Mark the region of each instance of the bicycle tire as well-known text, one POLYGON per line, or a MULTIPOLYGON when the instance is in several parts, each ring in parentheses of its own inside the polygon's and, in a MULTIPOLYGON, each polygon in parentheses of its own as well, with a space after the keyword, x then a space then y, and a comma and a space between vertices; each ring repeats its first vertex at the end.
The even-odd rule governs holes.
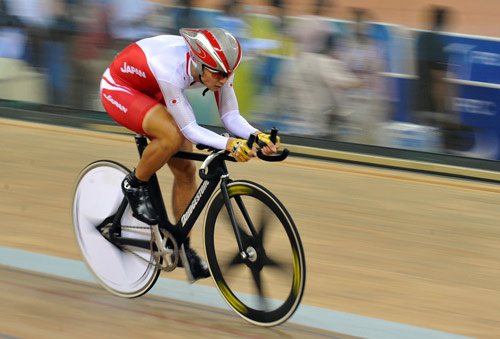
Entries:
POLYGON ((304 293, 306 272, 304 252, 298 231, 291 217, 281 202, 268 189, 249 181, 234 181, 228 184, 229 197, 235 213, 239 220, 237 223, 244 247, 248 251, 253 247, 255 256, 242 259, 229 219, 224 202, 222 190, 215 193, 208 205, 204 229, 205 253, 212 278, 222 297, 239 316, 253 324, 261 326, 276 326, 286 321, 297 309, 304 293), (253 234, 243 216, 242 209, 238 204, 239 199, 250 216, 255 230, 253 234), (253 291, 249 291, 245 285, 248 281, 246 274, 254 284, 253 291), (287 265, 282 259, 287 255, 291 261, 287 265), (273 286, 272 290, 263 286, 266 281, 273 286), (270 273, 279 273, 280 277, 269 277, 270 273), (284 287, 283 292, 275 292, 276 287, 284 287), (228 254, 229 260, 224 261, 224 256, 228 254), (288 277, 282 281, 281 275, 288 277))
MULTIPOLYGON (((121 181, 130 171, 124 166, 116 162, 108 160, 99 160, 88 165, 80 172, 75 183, 72 207, 72 218, 75 235, 81 255, 89 270, 101 285, 110 292, 121 297, 132 298, 140 296, 147 292, 156 282, 160 274, 160 270, 153 264, 151 251, 143 249, 128 247, 124 250, 107 239, 96 227, 109 217, 115 214, 123 198, 123 194, 121 190, 121 181)), ((138 226, 143 228, 126 230, 122 229, 122 235, 144 239, 151 239, 151 230, 146 227, 147 225, 132 217, 130 206, 127 207, 121 220, 122 225, 138 226)))

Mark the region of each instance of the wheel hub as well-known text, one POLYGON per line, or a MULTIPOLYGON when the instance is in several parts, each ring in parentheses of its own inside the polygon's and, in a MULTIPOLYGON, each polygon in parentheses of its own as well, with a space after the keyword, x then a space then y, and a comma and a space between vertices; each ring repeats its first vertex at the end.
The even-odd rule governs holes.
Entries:
POLYGON ((249 246, 246 250, 247 257, 250 262, 254 262, 257 260, 258 254, 257 256, 257 251, 251 246, 249 246))

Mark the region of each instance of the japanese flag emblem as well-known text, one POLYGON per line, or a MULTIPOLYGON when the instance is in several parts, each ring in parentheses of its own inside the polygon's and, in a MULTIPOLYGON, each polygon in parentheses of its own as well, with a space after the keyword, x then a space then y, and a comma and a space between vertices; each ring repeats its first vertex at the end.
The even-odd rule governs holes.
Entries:
POLYGON ((181 100, 180 97, 174 97, 176 98, 169 99, 168 102, 168 106, 173 106, 179 104, 181 100))

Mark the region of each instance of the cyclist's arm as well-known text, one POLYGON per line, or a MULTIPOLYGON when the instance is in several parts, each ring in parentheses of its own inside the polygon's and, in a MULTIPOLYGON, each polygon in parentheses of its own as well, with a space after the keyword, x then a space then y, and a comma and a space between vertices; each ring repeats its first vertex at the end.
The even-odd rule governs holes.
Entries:
POLYGON ((190 141, 195 144, 202 144, 219 149, 228 149, 228 143, 230 146, 229 138, 225 137, 200 126, 197 122, 192 108, 183 89, 161 80, 159 82, 165 99, 167 110, 173 117, 183 135, 190 141))
MULTIPOLYGON (((270 140, 268 135, 263 133, 259 137, 260 131, 249 124, 247 120, 240 115, 237 101, 233 86, 234 74, 228 80, 224 86, 217 92, 215 94, 221 119, 226 129, 231 133, 243 139, 248 139, 251 134, 257 135, 259 139, 267 144, 261 149, 264 155, 270 155, 277 152, 279 146, 273 145, 270 140)), ((255 150, 252 150, 252 154, 255 154, 255 150)))
POLYGON ((258 130, 249 124, 247 120, 240 115, 237 99, 234 91, 233 84, 234 75, 232 75, 221 89, 215 93, 219 114, 225 128, 231 133, 241 138, 248 139, 251 134, 258 132, 258 130))

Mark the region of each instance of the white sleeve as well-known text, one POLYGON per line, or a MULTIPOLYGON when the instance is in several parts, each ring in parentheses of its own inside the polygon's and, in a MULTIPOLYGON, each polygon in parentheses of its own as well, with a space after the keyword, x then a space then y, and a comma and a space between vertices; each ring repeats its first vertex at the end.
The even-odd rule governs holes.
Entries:
POLYGON ((240 138, 248 139, 251 133, 256 133, 257 129, 250 125, 247 120, 240 115, 239 111, 231 111, 221 116, 221 119, 226 129, 231 133, 236 136, 240 138))
POLYGON ((246 139, 253 133, 257 131, 257 129, 250 125, 247 120, 240 115, 236 96, 234 91, 233 84, 234 74, 228 80, 224 86, 217 92, 215 94, 217 101, 219 113, 224 126, 229 132, 238 137, 246 139))
POLYGON ((211 131, 198 125, 196 121, 194 121, 182 128, 181 131, 186 138, 195 144, 201 144, 214 147, 218 149, 225 150, 228 138, 211 131))
POLYGON ((202 144, 219 149, 225 149, 228 138, 211 131, 198 125, 192 108, 185 94, 183 89, 164 81, 159 80, 159 84, 165 99, 167 110, 173 117, 184 136, 190 141, 195 144, 202 144))

